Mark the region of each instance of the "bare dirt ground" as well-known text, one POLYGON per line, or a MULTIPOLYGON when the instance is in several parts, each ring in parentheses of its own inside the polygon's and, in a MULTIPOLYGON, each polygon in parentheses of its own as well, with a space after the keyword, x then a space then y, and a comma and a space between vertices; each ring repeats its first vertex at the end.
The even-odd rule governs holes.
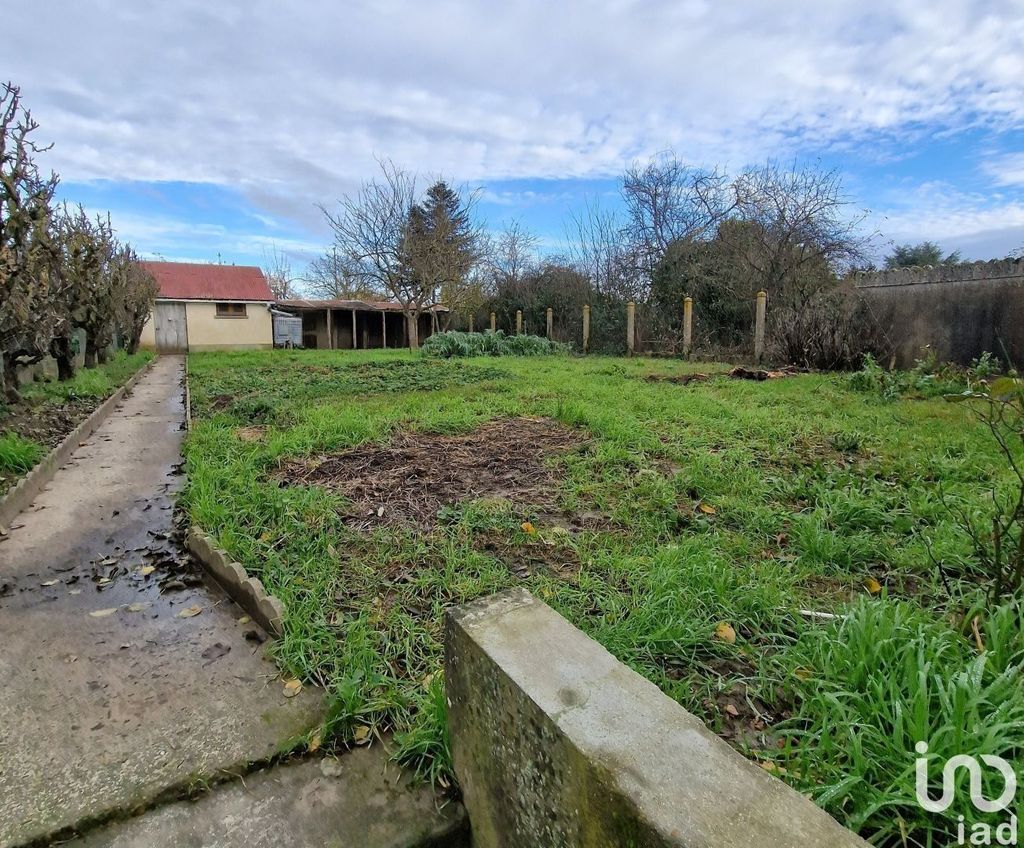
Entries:
POLYGON ((344 518, 349 525, 362 530, 385 526, 409 526, 426 531, 436 526, 439 509, 472 499, 497 498, 554 511, 557 506, 558 477, 549 460, 581 448, 587 439, 579 432, 546 418, 513 418, 494 420, 466 434, 450 435, 398 431, 387 444, 365 444, 342 453, 289 463, 277 475, 281 485, 317 485, 339 492, 352 503, 344 518))

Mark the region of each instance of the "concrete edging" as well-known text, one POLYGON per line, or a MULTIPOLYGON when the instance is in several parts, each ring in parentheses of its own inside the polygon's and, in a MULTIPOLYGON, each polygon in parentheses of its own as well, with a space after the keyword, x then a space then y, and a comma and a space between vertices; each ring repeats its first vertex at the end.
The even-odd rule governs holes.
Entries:
POLYGON ((24 477, 15 484, 0 500, 0 528, 9 528, 18 514, 27 508, 79 446, 80 442, 92 435, 144 374, 157 360, 159 356, 155 356, 138 370, 107 398, 50 452, 24 477))
POLYGON ((214 579, 243 610, 266 631, 276 638, 283 636, 284 604, 276 597, 267 593, 258 577, 249 576, 241 564, 232 560, 226 552, 217 546, 213 539, 193 524, 186 535, 186 546, 214 579))

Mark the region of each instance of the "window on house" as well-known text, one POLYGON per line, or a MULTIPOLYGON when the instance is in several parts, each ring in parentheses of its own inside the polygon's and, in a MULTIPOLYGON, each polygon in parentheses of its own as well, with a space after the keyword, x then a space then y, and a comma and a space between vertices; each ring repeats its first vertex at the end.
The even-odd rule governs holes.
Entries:
POLYGON ((216 303, 216 317, 221 318, 247 318, 246 303, 216 303))

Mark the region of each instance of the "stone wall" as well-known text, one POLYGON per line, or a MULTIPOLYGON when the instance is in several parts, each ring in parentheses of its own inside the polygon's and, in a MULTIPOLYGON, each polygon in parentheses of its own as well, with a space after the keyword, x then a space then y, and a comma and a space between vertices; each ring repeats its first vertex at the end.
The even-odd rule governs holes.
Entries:
POLYGON ((951 266, 920 267, 859 274, 854 277, 855 290, 867 303, 887 338, 889 351, 897 367, 908 368, 931 349, 940 360, 967 364, 987 351, 1018 367, 1024 366, 1024 259, 969 263, 951 266))
POLYGON ((446 683, 454 767, 464 794, 475 848, 542 846, 674 846, 680 848, 772 846, 776 848, 864 848, 868 845, 794 790, 745 759, 679 705, 523 589, 517 588, 450 611, 445 632, 446 683))

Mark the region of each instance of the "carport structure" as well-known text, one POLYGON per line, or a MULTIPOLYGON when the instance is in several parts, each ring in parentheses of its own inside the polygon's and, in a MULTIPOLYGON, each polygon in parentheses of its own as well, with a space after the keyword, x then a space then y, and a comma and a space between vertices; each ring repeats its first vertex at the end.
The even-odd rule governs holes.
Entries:
MULTIPOLYGON (((408 335, 405 318, 400 304, 393 301, 325 300, 289 299, 276 302, 277 308, 299 315, 303 321, 303 346, 307 348, 336 349, 400 348, 408 346, 408 335)), ((444 307, 434 305, 419 316, 418 336, 421 341, 433 333, 435 314, 447 311, 444 307)))

